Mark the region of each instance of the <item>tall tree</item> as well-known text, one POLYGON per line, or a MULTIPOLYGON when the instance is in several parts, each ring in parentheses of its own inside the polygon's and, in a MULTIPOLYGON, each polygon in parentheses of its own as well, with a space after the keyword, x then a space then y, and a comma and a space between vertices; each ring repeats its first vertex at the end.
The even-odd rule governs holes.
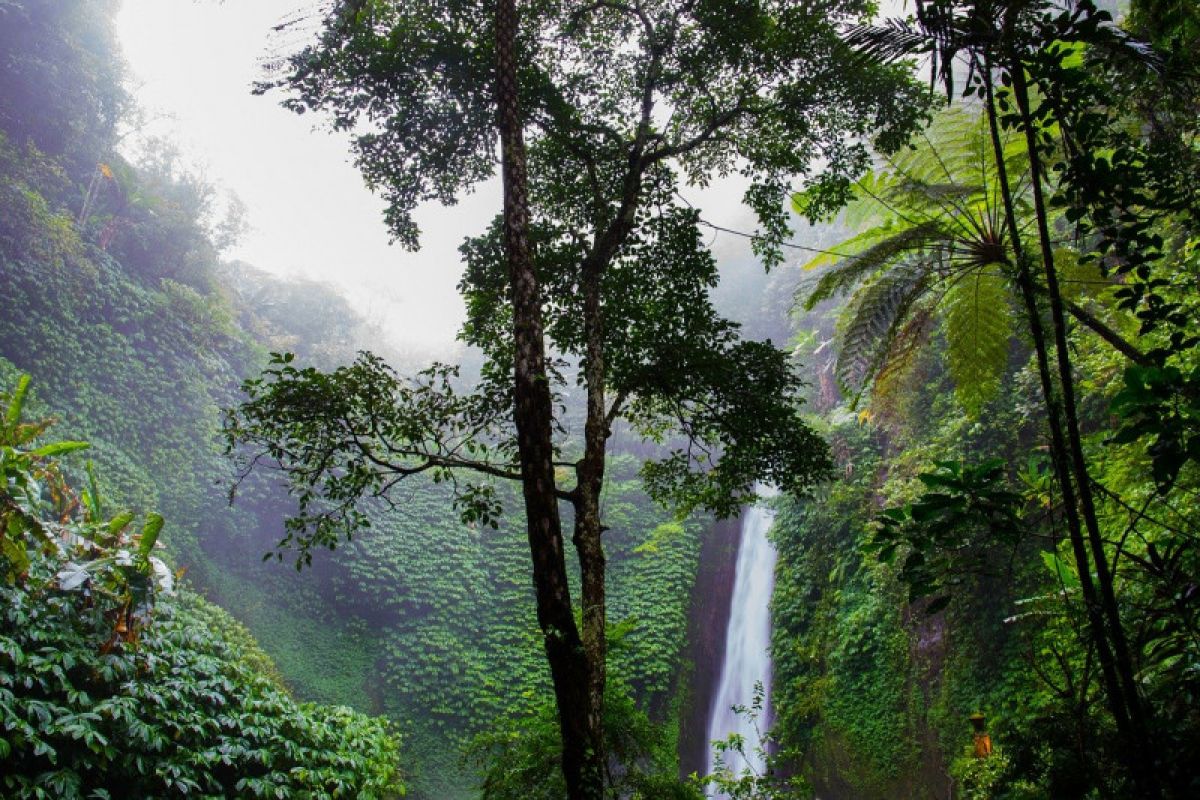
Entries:
POLYGON ((768 267, 781 260, 780 244, 790 231, 784 202, 791 183, 820 158, 826 163, 825 192, 836 198, 866 161, 865 137, 876 131, 883 149, 897 147, 924 107, 904 71, 851 59, 837 25, 862 17, 869 4, 848 0, 815 8, 782 0, 585 2, 488 3, 460 0, 399 3, 335 2, 317 43, 288 59, 281 77, 265 85, 287 88, 291 108, 331 112, 335 127, 352 131, 358 166, 388 201, 386 218, 397 241, 415 248, 419 235, 411 213, 421 200, 446 202, 493 174, 499 132, 506 212, 486 233, 463 244, 468 320, 461 337, 487 356, 482 381, 471 394, 455 390, 453 369, 439 364, 407 383, 371 356, 331 375, 298 369, 282 357, 263 378, 247 382, 250 400, 227 417, 230 446, 245 444, 287 473, 301 503, 284 544, 298 544, 302 558, 366 520, 355 504, 364 496, 385 494, 397 481, 425 471, 455 482, 464 517, 488 522, 499 512, 493 485, 468 478, 471 473, 522 481, 539 613, 559 706, 564 771, 571 797, 598 797, 602 790, 605 758, 600 732, 605 684, 605 563, 600 505, 607 441, 619 419, 666 451, 642 470, 651 495, 685 513, 700 507, 727 516, 751 498, 758 479, 800 492, 828 468, 825 446, 798 418, 798 380, 783 354, 768 343, 741 340, 737 326, 716 314, 707 294, 717 281, 715 262, 702 242, 698 213, 678 196, 679 186, 740 172, 761 225, 755 245, 768 267), (581 582, 582 630, 576 627, 567 583, 558 501, 570 503, 581 582), (555 410, 572 372, 586 393, 582 441, 569 442, 564 409, 555 410), (545 338, 561 360, 547 360, 545 338))
MULTIPOLYGON (((529 542, 536 586, 538 618, 553 676, 563 747, 563 770, 570 796, 597 796, 604 786, 602 711, 604 674, 602 656, 585 650, 573 614, 565 562, 562 529, 555 489, 553 426, 553 405, 547 372, 541 312, 542 300, 530 245, 527 159, 518 94, 516 39, 518 19, 514 0, 497 0, 495 21, 497 121, 500 133, 503 188, 503 236, 510 288, 514 379, 513 412, 529 542)), ((601 601, 599 609, 600 641, 603 642, 603 554, 586 553, 593 561, 583 566, 585 581, 600 583, 601 601)), ((584 620, 585 630, 596 623, 597 611, 592 585, 591 617, 584 620)), ((580 548, 581 565, 586 552, 580 548)))

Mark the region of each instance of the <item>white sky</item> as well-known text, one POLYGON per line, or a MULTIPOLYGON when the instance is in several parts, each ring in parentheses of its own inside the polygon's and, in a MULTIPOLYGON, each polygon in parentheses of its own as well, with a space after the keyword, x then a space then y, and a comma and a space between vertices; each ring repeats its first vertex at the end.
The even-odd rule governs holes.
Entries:
MULTIPOLYGON (((280 95, 252 96, 249 87, 261 74, 260 60, 280 43, 271 36, 271 26, 314 4, 314 0, 125 0, 116 20, 131 78, 131 88, 148 121, 138 136, 163 136, 176 144, 185 158, 219 188, 235 193, 246 204, 251 230, 229 255, 280 276, 300 276, 334 284, 367 318, 380 322, 403 351, 431 351, 451 345, 465 310, 455 288, 462 271, 457 249, 464 236, 481 231, 500 206, 498 182, 493 181, 452 208, 420 208, 417 218, 423 230, 422 249, 415 254, 390 245, 381 215, 383 202, 369 193, 351 162, 346 138, 315 129, 312 115, 298 116, 279 107, 280 95)), ((736 187, 716 185, 702 193, 688 192, 714 223, 745 229, 750 223, 736 187)), ((743 242, 722 235, 715 248, 721 256, 741 256, 747 251, 743 242)))
POLYGON ((464 312, 455 287, 461 271, 456 248, 465 234, 481 230, 499 203, 497 187, 489 186, 452 208, 424 208, 418 218, 425 232, 422 249, 415 254, 391 245, 381 217, 383 203, 367 190, 350 160, 347 139, 316 129, 312 115, 298 116, 277 106, 281 96, 252 97, 249 86, 261 75, 260 60, 271 46, 270 28, 296 9, 312 4, 303 0, 241 0, 225 3, 184 0, 125 0, 117 21, 135 96, 150 123, 138 134, 165 136, 178 145, 186 160, 199 168, 212 183, 237 195, 247 207, 251 230, 230 255, 276 275, 300 276, 333 283, 369 318, 379 321, 409 350, 450 345, 464 312))

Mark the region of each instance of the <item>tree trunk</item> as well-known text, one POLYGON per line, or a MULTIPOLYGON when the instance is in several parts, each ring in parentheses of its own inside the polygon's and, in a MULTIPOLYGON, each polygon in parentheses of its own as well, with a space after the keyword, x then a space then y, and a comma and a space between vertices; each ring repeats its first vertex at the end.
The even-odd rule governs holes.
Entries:
POLYGON ((1136 364, 1143 366, 1151 366, 1153 361, 1119 334, 1092 314, 1077 304, 1063 298, 1064 309, 1078 321, 1136 364))
POLYGON ((1125 738, 1129 731, 1128 717, 1091 574, 1091 568, 1080 522, 1062 429, 1061 411, 1049 361, 1049 351, 1035 287, 1021 240, 996 117, 990 61, 985 61, 983 72, 986 95, 986 111, 1007 226, 1012 240, 1018 285, 1029 322, 1048 421, 1052 465, 1062 494, 1069 539, 1079 575, 1090 636, 1097 650, 1109 705, 1120 734, 1125 738))
MULTIPOLYGON (((606 563, 602 540, 603 531, 599 503, 604 480, 606 443, 609 434, 605 396, 606 391, 601 302, 602 265, 589 260, 583 264, 584 322, 586 341, 586 360, 583 366, 587 393, 584 453, 577 465, 577 492, 574 541, 581 568, 582 595, 583 645, 588 657, 590 671, 588 683, 590 721, 596 731, 602 732, 606 675, 606 563)), ((603 763, 605 755, 603 737, 594 742, 603 763)))
POLYGON ((542 631, 556 697, 563 749, 562 767, 570 800, 599 800, 603 793, 602 753, 595 746, 602 733, 596 729, 589 696, 591 670, 574 618, 566 570, 563 537, 554 477, 552 430, 553 408, 545 362, 540 296, 528 235, 529 222, 527 164, 518 99, 515 54, 517 23, 515 0, 498 0, 496 8, 496 85, 497 119, 500 133, 504 204, 504 238, 512 292, 514 327, 514 413, 539 624, 542 631))
POLYGON ((1028 149, 1036 221, 1054 335, 1058 377, 1062 390, 1069 457, 1100 593, 1101 607, 1105 617, 1130 724, 1130 740, 1139 768, 1135 775, 1147 797, 1159 796, 1153 763, 1153 749, 1147 738, 1148 731, 1128 646, 1115 597, 1114 585, 1097 518, 1089 473, 1082 447, 1074 389, 1074 379, 1067 338, 1067 324, 1054 261, 1046 208, 1041 182, 1044 176, 1039 153, 1036 127, 1032 117, 1027 83, 1022 65, 1018 62, 1012 71, 1013 91, 1028 149))

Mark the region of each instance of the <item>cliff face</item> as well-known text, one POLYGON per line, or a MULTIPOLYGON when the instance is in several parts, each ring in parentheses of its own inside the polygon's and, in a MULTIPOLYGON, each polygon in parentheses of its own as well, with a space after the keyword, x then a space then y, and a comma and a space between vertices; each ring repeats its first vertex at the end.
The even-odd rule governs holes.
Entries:
POLYGON ((801 770, 821 800, 946 800, 954 796, 947 761, 931 711, 938 706, 943 688, 943 673, 946 665, 948 632, 944 616, 927 617, 905 610, 904 625, 910 632, 904 681, 907 720, 900 733, 907 752, 902 768, 883 773, 873 764, 871 751, 852 743, 847 732, 827 724, 820 727, 801 765, 801 770))
POLYGON ((679 740, 680 767, 684 775, 694 772, 704 774, 708 764, 709 743, 707 737, 711 700, 720 676, 741 532, 740 522, 736 519, 715 522, 702 540, 699 567, 691 598, 685 663, 692 667, 687 676, 679 714, 680 733, 679 740))

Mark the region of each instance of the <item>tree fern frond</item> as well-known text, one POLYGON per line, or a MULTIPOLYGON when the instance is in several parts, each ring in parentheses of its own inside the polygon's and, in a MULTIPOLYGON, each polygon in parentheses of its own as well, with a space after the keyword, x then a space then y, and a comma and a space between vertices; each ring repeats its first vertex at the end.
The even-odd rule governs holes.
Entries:
POLYGON ((934 326, 934 318, 930 304, 922 303, 911 311, 909 317, 893 338, 871 386, 871 408, 882 417, 888 417, 924 347, 934 326))
POLYGON ((896 229, 889 224, 874 226, 838 243, 835 250, 820 252, 802 266, 803 271, 810 272, 829 265, 853 258, 876 243, 893 235, 896 229))
POLYGON ((910 198, 917 203, 922 204, 944 199, 965 199, 981 194, 985 187, 979 183, 926 182, 914 179, 907 178, 898 182, 891 196, 910 198))
MULTIPOLYGON (((886 171, 876 170, 865 174, 858 179, 851 188, 851 197, 838 215, 846 227, 856 230, 870 224, 877 224, 887 209, 876 198, 888 194, 895 177, 886 171)), ((812 197, 810 190, 793 193, 791 200, 791 208, 796 214, 803 217, 809 217, 812 197)))
POLYGON ((856 404, 868 380, 880 367, 899 326, 905 318, 909 309, 926 287, 927 269, 901 267, 888 272, 861 288, 852 299, 849 318, 838 336, 838 354, 834 374, 842 389, 856 404))
MULTIPOLYGON (((804 308, 809 311, 825 299, 848 291, 868 276, 902 257, 923 249, 930 243, 945 238, 945 233, 939 221, 929 221, 916 226, 899 230, 850 257, 846 258, 823 273, 812 290, 804 300, 804 308)), ((915 261, 905 267, 923 274, 928 273, 928 264, 915 261)), ((839 251, 847 246, 847 242, 839 246, 839 251)))
POLYGON ((976 419, 985 404, 997 395, 1008 361, 1009 343, 1015 327, 1004 279, 992 272, 976 270, 955 283, 948 291, 943 301, 945 331, 949 372, 955 383, 955 392, 959 403, 969 417, 976 419))
POLYGON ((921 134, 921 144, 893 156, 895 168, 919 180, 929 183, 956 182, 964 179, 976 182, 981 179, 979 154, 982 148, 990 147, 989 134, 985 120, 973 111, 958 106, 939 113, 921 134))
POLYGON ((861 177, 852 188, 854 197, 846 206, 843 213, 843 223, 852 229, 859 229, 869 225, 876 225, 881 223, 894 224, 895 216, 889 198, 895 194, 898 176, 884 170, 877 170, 861 177))

